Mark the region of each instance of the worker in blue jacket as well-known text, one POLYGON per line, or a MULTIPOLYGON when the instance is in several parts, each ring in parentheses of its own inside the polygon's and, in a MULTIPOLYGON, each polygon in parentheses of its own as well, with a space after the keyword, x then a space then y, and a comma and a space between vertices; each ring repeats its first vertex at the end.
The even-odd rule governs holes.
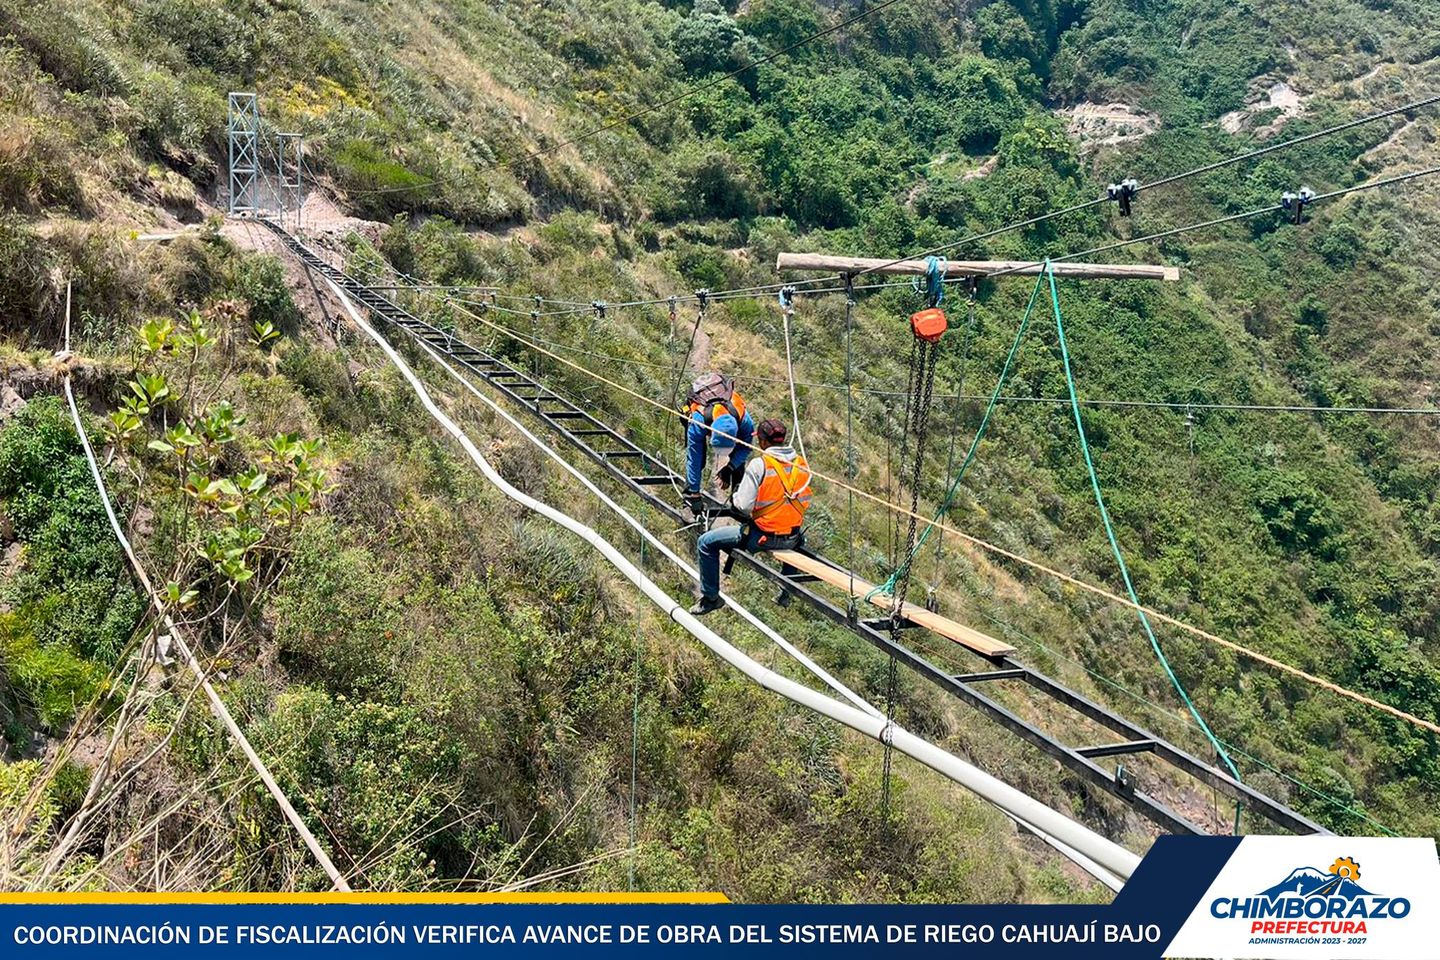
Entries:
POLYGON ((743 400, 728 377, 712 372, 701 376, 692 385, 685 408, 689 418, 686 433, 687 467, 686 504, 696 513, 701 501, 702 481, 707 459, 707 444, 714 452, 712 475, 722 495, 738 486, 754 442, 755 424, 743 400))

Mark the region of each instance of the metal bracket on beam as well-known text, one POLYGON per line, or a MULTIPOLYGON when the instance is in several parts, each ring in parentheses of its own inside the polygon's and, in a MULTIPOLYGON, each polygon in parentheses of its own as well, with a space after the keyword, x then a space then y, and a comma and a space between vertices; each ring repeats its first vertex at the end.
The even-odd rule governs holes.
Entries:
POLYGON ((883 617, 863 619, 859 620, 860 625, 879 631, 889 631, 895 629, 919 629, 920 625, 907 618, 898 618, 883 617))
POLYGON ((1153 740, 1137 740, 1117 743, 1074 748, 1077 754, 1090 758, 1095 758, 1154 751, 1156 745, 1153 740))
POLYGON ((995 680, 1024 678, 1028 671, 1021 669, 1001 669, 992 671, 954 675, 952 679, 960 683, 970 683, 995 680))

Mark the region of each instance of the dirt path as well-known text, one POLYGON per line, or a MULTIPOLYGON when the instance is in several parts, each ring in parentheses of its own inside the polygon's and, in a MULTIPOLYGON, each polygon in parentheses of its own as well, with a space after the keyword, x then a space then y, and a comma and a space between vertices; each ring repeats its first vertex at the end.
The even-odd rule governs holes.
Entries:
MULTIPOLYGON (((328 341, 342 314, 342 307, 322 279, 294 257, 278 236, 271 229, 253 221, 227 219, 221 229, 221 234, 238 248, 277 257, 282 266, 286 283, 297 306, 303 316, 314 321, 328 341)), ((317 247, 317 252, 324 254, 323 248, 317 247)))

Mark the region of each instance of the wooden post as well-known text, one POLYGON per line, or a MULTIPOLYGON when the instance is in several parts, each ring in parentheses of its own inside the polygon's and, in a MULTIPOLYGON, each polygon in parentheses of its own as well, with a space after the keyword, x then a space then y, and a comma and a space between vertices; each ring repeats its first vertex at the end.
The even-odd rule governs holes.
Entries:
MULTIPOLYGON (((836 256, 822 254, 781 252, 777 258, 776 266, 778 271, 817 271, 856 275, 864 273, 911 275, 924 275, 927 269, 925 260, 906 260, 895 262, 885 259, 836 256)), ((1096 264, 1057 262, 1050 264, 1055 276, 1075 278, 1177 281, 1180 275, 1177 267, 1137 264, 1096 264)), ((1000 271, 1010 275, 1039 275, 1042 265, 1032 261, 974 261, 946 260, 944 274, 948 277, 983 277, 1000 271)))

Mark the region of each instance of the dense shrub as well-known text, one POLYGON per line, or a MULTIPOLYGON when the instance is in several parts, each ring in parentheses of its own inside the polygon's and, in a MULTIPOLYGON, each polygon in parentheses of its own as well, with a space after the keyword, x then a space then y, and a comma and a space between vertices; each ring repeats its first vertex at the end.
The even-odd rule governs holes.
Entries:
POLYGON ((53 726, 68 718, 71 710, 96 692, 105 667, 116 661, 144 609, 124 574, 124 563, 63 403, 55 397, 34 400, 0 430, 0 504, 24 550, 18 571, 4 586, 4 597, 16 608, 4 616, 3 639, 10 681, 32 702, 44 723, 53 726))

